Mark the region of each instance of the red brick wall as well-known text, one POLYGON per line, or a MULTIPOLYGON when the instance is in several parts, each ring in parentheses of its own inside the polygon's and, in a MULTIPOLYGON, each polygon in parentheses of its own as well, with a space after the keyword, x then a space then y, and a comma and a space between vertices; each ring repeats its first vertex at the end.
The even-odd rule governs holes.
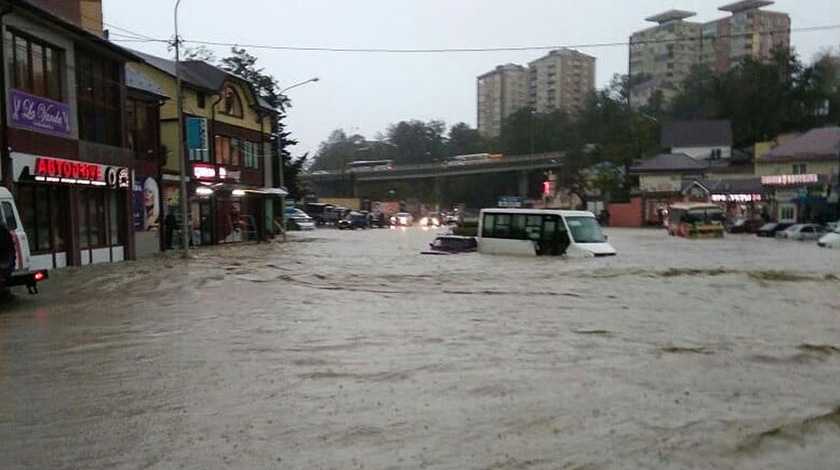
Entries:
POLYGON ((633 197, 629 203, 621 204, 609 204, 607 208, 610 215, 610 226, 617 227, 641 227, 643 215, 643 202, 641 197, 633 197))
POLYGON ((45 10, 53 14, 77 25, 81 25, 81 12, 79 0, 27 0, 28 2, 45 10))

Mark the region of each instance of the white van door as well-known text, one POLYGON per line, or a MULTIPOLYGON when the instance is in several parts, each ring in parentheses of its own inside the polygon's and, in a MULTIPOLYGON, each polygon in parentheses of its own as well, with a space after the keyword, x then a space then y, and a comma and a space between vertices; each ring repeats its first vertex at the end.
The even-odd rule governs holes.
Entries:
POLYGON ((28 239, 21 223, 19 215, 12 199, 2 199, 0 202, 0 215, 11 233, 16 247, 16 271, 28 270, 31 262, 29 248, 28 239))

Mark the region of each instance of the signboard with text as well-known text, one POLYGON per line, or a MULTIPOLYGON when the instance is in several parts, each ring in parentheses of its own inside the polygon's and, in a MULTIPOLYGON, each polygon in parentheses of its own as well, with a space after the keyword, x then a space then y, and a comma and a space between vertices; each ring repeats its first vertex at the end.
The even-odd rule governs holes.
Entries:
POLYGON ((65 136, 69 136, 71 132, 69 106, 63 103, 50 100, 46 98, 28 94, 17 90, 10 90, 9 97, 10 114, 9 119, 12 125, 22 128, 39 131, 44 131, 65 136))
POLYGON ((12 156, 14 181, 32 181, 46 183, 56 183, 87 186, 125 189, 130 187, 130 170, 125 167, 110 166, 93 163, 13 152, 12 156))

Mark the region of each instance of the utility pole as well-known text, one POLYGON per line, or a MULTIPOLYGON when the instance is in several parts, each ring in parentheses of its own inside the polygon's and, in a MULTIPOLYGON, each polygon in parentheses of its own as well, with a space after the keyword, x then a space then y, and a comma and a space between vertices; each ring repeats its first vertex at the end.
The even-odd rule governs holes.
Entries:
POLYGON ((190 235, 187 206, 186 164, 185 159, 186 158, 184 132, 183 105, 181 74, 180 51, 180 39, 178 27, 178 9, 182 0, 177 0, 175 7, 174 14, 175 46, 176 78, 176 92, 178 131, 178 149, 177 153, 179 162, 180 196, 181 224, 181 239, 184 259, 189 257, 189 243, 190 235))

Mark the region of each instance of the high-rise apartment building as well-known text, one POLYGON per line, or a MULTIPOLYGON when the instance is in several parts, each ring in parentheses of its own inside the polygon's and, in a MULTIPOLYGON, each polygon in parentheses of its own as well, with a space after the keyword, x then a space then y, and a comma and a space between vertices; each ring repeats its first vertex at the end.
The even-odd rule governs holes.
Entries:
POLYGON ((674 95, 695 64, 705 64, 717 73, 722 73, 745 59, 768 60, 776 48, 790 48, 790 16, 784 13, 761 10, 775 2, 766 0, 745 0, 719 7, 720 11, 729 12, 731 16, 704 23, 684 21, 696 15, 692 11, 672 10, 647 18, 646 21, 657 22, 656 26, 634 33, 630 39, 630 55, 629 74, 631 78, 631 104, 638 106, 645 104, 655 92, 660 91, 666 100, 674 95))
POLYGON ((538 112, 543 113, 559 110, 574 113, 582 109, 588 96, 595 88, 595 78, 596 58, 580 52, 564 48, 553 51, 529 64, 530 83, 529 88, 529 105, 538 112))
POLYGON ((730 17, 711 22, 717 26, 717 31, 708 31, 704 25, 702 48, 701 54, 705 55, 707 50, 714 52, 720 60, 711 65, 717 71, 724 71, 732 65, 750 57, 757 60, 769 60, 776 49, 786 49, 790 47, 790 33, 791 21, 789 15, 785 13, 761 10, 765 6, 773 5, 774 1, 756 0, 745 0, 720 7, 719 10, 731 13, 730 17))
POLYGON ((634 86, 631 90, 631 105, 640 106, 647 102, 655 91, 660 91, 665 99, 671 98, 676 92, 677 88, 689 74, 692 66, 698 62, 698 45, 702 24, 685 21, 685 19, 695 16, 694 12, 678 10, 670 10, 663 13, 646 18, 646 21, 658 23, 653 27, 633 33, 630 38, 630 49, 629 76, 634 86))
POLYGON ((514 64, 498 65, 494 70, 477 77, 477 108, 478 130, 484 137, 495 137, 500 135, 503 121, 517 110, 528 106, 528 94, 529 76, 527 68, 514 64))

